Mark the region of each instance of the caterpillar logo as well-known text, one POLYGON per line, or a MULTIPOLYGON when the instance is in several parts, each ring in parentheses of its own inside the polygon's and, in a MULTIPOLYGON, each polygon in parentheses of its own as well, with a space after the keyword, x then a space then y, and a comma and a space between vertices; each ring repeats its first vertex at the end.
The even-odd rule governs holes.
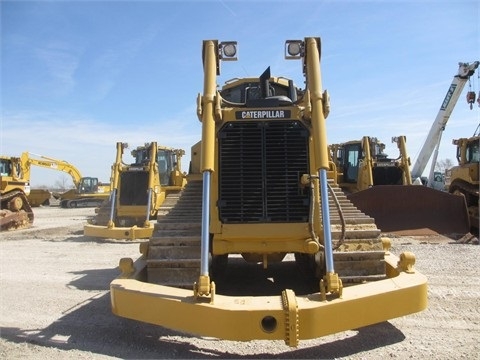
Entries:
POLYGON ((250 110, 248 111, 236 111, 236 119, 290 119, 291 110, 250 110))

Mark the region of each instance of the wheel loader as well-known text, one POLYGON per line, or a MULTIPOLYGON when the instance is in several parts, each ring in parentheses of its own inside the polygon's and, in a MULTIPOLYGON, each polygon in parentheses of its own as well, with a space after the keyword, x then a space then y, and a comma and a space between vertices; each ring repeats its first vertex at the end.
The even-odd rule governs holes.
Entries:
POLYGON ((366 136, 359 140, 330 145, 330 155, 338 170, 338 184, 346 193, 348 198, 360 210, 375 219, 376 224, 383 233, 392 233, 411 236, 426 235, 437 233, 455 239, 460 238, 469 232, 469 223, 467 209, 463 200, 448 193, 418 184, 414 185, 409 168, 410 164, 410 159, 407 152, 405 136, 392 137, 392 142, 397 144, 400 155, 396 158, 390 158, 384 151, 386 146, 376 138, 366 136))
POLYGON ((470 222, 473 232, 478 234, 479 228, 479 188, 480 184, 479 179, 479 168, 480 152, 479 148, 480 140, 480 135, 476 134, 472 137, 468 138, 453 139, 453 143, 457 148, 456 157, 459 164, 447 170, 447 177, 449 180, 448 189, 449 193, 456 195, 461 195, 467 204, 470 222))
POLYGON ((34 219, 34 213, 28 200, 28 196, 30 192, 30 184, 28 179, 23 172, 21 164, 21 159, 17 157, 0 156, 0 181, 1 185, 0 190, 1 203, 0 212, 0 230, 10 230, 26 228, 32 226, 34 219))
POLYGON ((156 219, 160 207, 164 202, 167 195, 175 196, 186 184, 185 176, 181 171, 181 159, 184 154, 184 150, 160 146, 155 142, 149 143, 130 151, 135 160, 133 164, 126 164, 123 159, 124 150, 128 148, 128 144, 118 142, 116 160, 112 167, 113 190, 110 199, 102 203, 96 211, 97 215, 84 226, 84 234, 88 236, 119 239, 140 239, 152 237, 153 225, 152 220, 156 219))
POLYGON ((302 90, 286 77, 271 77, 269 68, 258 78, 235 78, 220 88, 217 84, 221 61, 236 60, 236 41, 203 40, 204 90, 197 100, 197 114, 202 124, 201 141, 193 146, 187 186, 172 200, 159 217, 149 240, 140 244, 141 255, 135 262, 130 258, 121 258, 119 265, 121 273, 110 285, 112 310, 116 315, 200 336, 242 341, 258 339, 282 341, 295 348, 300 341, 381 322, 423 310, 427 305, 427 279, 414 268, 415 256, 408 252, 396 256, 389 251, 389 239, 381 237, 373 219, 357 210, 348 200, 336 182, 336 166, 329 160, 325 118, 329 111, 329 94, 322 90, 320 66, 320 38, 308 37, 301 40, 288 40, 285 44, 285 58, 301 61, 306 87, 302 90))

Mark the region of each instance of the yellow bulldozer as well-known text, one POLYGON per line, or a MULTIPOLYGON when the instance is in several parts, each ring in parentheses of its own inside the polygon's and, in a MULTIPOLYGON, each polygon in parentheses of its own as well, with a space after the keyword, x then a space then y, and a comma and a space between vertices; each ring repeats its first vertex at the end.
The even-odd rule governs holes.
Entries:
POLYGON ((33 223, 34 219, 34 214, 28 199, 30 192, 30 184, 29 179, 23 171, 20 158, 16 157, 0 156, 0 195, 1 199, 0 212, 0 230, 12 230, 30 227, 33 223))
MULTIPOLYGON (((66 161, 60 160, 45 156, 32 154, 28 152, 23 152, 20 159, 20 163, 26 178, 30 179, 31 173, 31 166, 36 166, 64 172, 71 176, 75 187, 62 193, 53 193, 52 196, 59 200, 61 208, 92 207, 99 206, 102 202, 108 199, 110 191, 110 184, 101 182, 95 177, 84 177, 78 168, 66 161)), ((31 195, 32 202, 43 204, 42 200, 46 195, 44 190, 38 189, 34 189, 31 195)))
POLYGON ((373 186, 382 185, 411 185, 412 181, 409 168, 410 164, 410 159, 407 154, 406 147, 406 136, 393 137, 391 141, 397 144, 399 151, 399 156, 396 158, 389 158, 385 151, 385 144, 380 141, 375 137, 364 136, 361 140, 354 140, 343 143, 330 145, 331 156, 338 170, 338 184, 346 192, 351 193, 365 190, 373 186))
POLYGON ((480 142, 480 136, 476 133, 473 137, 467 138, 454 139, 453 143, 457 148, 456 157, 459 164, 447 170, 446 178, 448 179, 448 192, 452 194, 459 195, 465 199, 468 209, 470 224, 474 233, 478 234, 479 228, 479 188, 480 184, 479 180, 480 168, 479 170, 480 152, 479 146, 480 142))
POLYGON ((131 151, 131 154, 135 160, 133 164, 126 164, 123 159, 124 151, 129 144, 118 142, 116 160, 112 167, 112 195, 109 200, 104 202, 96 211, 97 215, 84 226, 84 234, 88 236, 119 239, 139 239, 152 237, 153 225, 151 221, 157 218, 160 207, 164 202, 167 195, 175 196, 186 184, 186 179, 181 170, 181 159, 184 154, 184 150, 160 146, 156 142, 148 143, 131 151))
POLYGON ((381 322, 423 310, 427 305, 427 279, 414 268, 415 256, 408 251, 397 256, 389 251, 389 239, 381 237, 373 219, 357 210, 348 200, 338 185, 335 164, 329 160, 325 118, 329 111, 329 94, 322 89, 320 66, 320 38, 308 37, 301 40, 288 40, 285 44, 285 58, 301 61, 306 86, 303 90, 284 77, 271 77, 269 68, 258 78, 235 78, 221 87, 217 83, 221 61, 236 60, 237 42, 203 41, 202 55, 204 74, 204 90, 197 100, 197 113, 202 125, 201 141, 192 147, 192 161, 186 187, 169 202, 157 220, 152 237, 140 245, 141 256, 135 262, 130 258, 120 259, 121 274, 110 285, 112 310, 114 314, 196 335, 243 341, 256 339, 284 340, 287 345, 297 347, 300 341, 381 322))
POLYGON ((337 169, 339 186, 346 192, 348 198, 361 211, 374 218, 377 226, 385 233, 394 233, 402 235, 427 235, 436 233, 456 239, 460 238, 469 232, 468 212, 464 200, 442 191, 420 185, 413 185, 410 169, 410 157, 408 156, 405 136, 392 137, 392 142, 397 144, 399 152, 398 158, 390 158, 384 151, 386 146, 376 138, 365 136, 360 140, 356 140, 343 143, 330 145, 330 155, 337 169))

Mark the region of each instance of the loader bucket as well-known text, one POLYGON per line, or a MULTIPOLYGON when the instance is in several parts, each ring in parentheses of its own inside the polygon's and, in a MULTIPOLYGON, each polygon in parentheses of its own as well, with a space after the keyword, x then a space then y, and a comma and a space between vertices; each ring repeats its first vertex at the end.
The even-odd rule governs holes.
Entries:
POLYGON ((359 210, 374 218, 377 226, 383 233, 393 233, 401 235, 419 236, 437 234, 456 239, 468 233, 470 229, 468 211, 464 197, 451 194, 419 185, 378 185, 365 190, 350 194, 347 197, 359 210))

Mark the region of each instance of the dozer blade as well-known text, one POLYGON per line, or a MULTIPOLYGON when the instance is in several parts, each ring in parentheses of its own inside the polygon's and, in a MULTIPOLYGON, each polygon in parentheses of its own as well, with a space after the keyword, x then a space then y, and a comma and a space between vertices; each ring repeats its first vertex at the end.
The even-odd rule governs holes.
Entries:
POLYGON ((13 212, 8 210, 0 210, 0 229, 1 231, 27 228, 31 226, 33 222, 33 213, 30 214, 22 210, 22 211, 13 212))
POLYGON ((457 238, 469 233, 470 227, 467 207, 463 197, 432 189, 424 186, 408 185, 378 185, 365 190, 347 195, 356 207, 366 214, 374 218, 377 226, 383 233, 394 233, 400 235, 407 235, 416 236, 438 234, 453 238, 457 238))
POLYGON ((214 302, 202 298, 196 299, 192 290, 184 289, 145 282, 147 274, 146 259, 140 258, 134 263, 132 259, 125 258, 120 261, 121 275, 110 283, 111 304, 113 313, 122 317, 153 324, 195 335, 213 337, 226 340, 244 341, 255 340, 283 340, 290 346, 296 346, 300 340, 316 338, 343 331, 370 325, 424 310, 427 306, 427 278, 412 267, 401 265, 410 263, 405 253, 399 257, 387 252, 385 258, 387 279, 345 287, 341 298, 328 295, 326 301, 322 300, 320 293, 297 295, 291 290, 283 290, 282 295, 256 296, 229 296, 216 294, 214 302))

